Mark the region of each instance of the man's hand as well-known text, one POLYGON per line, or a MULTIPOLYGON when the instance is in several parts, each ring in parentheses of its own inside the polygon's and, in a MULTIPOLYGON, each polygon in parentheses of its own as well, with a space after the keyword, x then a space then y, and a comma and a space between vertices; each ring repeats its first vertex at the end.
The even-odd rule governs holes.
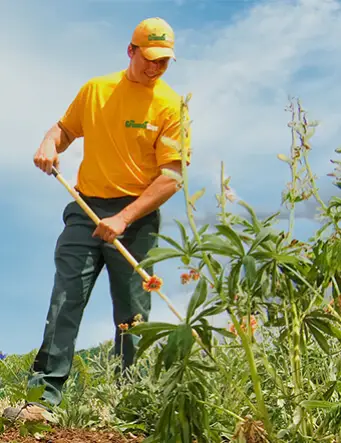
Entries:
POLYGON ((59 166, 59 161, 58 154, 64 152, 68 147, 74 140, 75 136, 69 131, 59 122, 50 128, 50 129, 46 134, 39 148, 34 156, 34 164, 43 171, 49 175, 52 173, 52 167, 55 166, 58 170, 59 166))
POLYGON ((51 139, 44 139, 39 148, 36 152, 33 160, 35 165, 43 171, 49 175, 52 173, 52 167, 55 166, 58 170, 59 164, 59 160, 57 150, 55 145, 55 141, 51 139))
POLYGON ((94 237, 99 237, 103 240, 109 243, 113 243, 115 238, 123 234, 127 227, 127 224, 121 214, 114 215, 116 216, 109 217, 102 219, 95 230, 92 235, 94 237))

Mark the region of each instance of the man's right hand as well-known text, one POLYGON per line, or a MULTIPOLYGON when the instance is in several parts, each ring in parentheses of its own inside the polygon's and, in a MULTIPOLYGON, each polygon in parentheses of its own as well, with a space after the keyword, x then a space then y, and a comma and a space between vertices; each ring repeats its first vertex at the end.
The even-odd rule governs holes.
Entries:
POLYGON ((58 170, 59 166, 59 159, 57 151, 54 140, 50 139, 44 139, 39 148, 36 152, 33 160, 35 165, 43 171, 49 175, 52 173, 52 167, 55 166, 58 170))
POLYGON ((64 152, 68 147, 74 140, 75 136, 72 134, 59 122, 54 125, 50 129, 45 136, 39 148, 34 156, 34 164, 43 171, 49 175, 52 173, 52 167, 55 166, 58 170, 59 166, 59 159, 58 154, 64 152))

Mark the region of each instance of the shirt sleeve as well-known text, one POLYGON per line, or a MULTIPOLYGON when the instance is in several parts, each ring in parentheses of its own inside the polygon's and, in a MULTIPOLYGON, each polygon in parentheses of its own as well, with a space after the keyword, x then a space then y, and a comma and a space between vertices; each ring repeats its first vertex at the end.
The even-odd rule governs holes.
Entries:
MULTIPOLYGON (((180 102, 178 109, 174 108, 169 109, 167 116, 164 121, 161 132, 156 142, 156 153, 157 165, 160 166, 175 160, 181 160, 181 152, 178 150, 181 146, 181 136, 180 113, 180 102)), ((187 165, 189 165, 191 154, 190 150, 191 140, 191 130, 188 110, 185 108, 184 117, 184 127, 185 131, 184 148, 185 148, 187 165)))
POLYGON ((67 109, 65 113, 59 121, 65 128, 73 134, 76 138, 84 136, 83 127, 84 113, 87 99, 89 91, 89 83, 85 83, 87 84, 83 85, 74 99, 67 109))

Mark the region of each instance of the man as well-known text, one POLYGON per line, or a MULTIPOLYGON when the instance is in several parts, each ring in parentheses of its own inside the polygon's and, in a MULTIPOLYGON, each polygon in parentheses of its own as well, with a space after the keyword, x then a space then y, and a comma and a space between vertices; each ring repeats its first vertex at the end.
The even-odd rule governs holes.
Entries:
MULTIPOLYGON (((57 242, 55 253, 56 270, 53 290, 42 344, 34 362, 32 375, 29 382, 29 386, 44 385, 45 389, 42 400, 52 406, 60 404, 62 396, 62 388, 69 375, 75 348, 75 344, 83 312, 97 278, 104 264, 108 271, 116 330, 115 353, 120 354, 122 336, 118 328, 119 324, 131 324, 138 313, 147 321, 150 310, 150 294, 143 289, 141 278, 111 243, 118 236, 130 253, 139 261, 146 257, 149 250, 156 245, 156 237, 152 235, 159 231, 159 207, 177 191, 177 183, 171 174, 162 174, 162 170, 166 169, 181 173, 181 155, 167 140, 180 141, 180 97, 160 78, 167 69, 170 59, 174 58, 174 34, 172 28, 161 18, 151 18, 143 21, 136 27, 128 47, 129 65, 127 69, 113 74, 92 79, 82 87, 62 118, 48 131, 34 157, 34 164, 47 174, 51 174, 53 165, 58 168, 58 156, 67 149, 76 138, 84 137, 84 155, 78 173, 76 189, 101 220, 97 228, 76 202, 69 203, 63 212, 64 229, 57 242)), ((123 336, 123 368, 133 364, 135 350, 132 336, 127 334, 123 336)), ((39 418, 44 409, 37 405, 29 405, 19 413, 19 417, 29 420, 39 418)), ((4 412, 5 416, 13 416, 19 412, 14 408, 7 408, 4 412)), ((186 130, 186 149, 191 137, 186 130)))

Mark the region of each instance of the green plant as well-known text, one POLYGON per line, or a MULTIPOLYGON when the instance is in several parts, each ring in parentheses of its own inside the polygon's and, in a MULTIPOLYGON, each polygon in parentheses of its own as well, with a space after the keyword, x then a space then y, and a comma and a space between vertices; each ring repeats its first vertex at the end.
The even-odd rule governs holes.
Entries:
MULTIPOLYGON (((227 202, 236 200, 235 196, 231 199, 230 177, 226 178, 222 164, 220 195, 217 196, 220 222, 213 233, 207 234, 208 225, 198 230, 194 220, 194 206, 205 190, 189 195, 184 144, 176 146, 182 154, 183 163, 182 179, 178 181, 184 192, 188 222, 193 238, 189 236, 184 225, 178 222, 182 244, 165 236, 161 236, 171 247, 154 249, 140 266, 148 266, 163 260, 178 258, 191 271, 183 282, 188 282, 192 272, 200 278, 188 305, 186 319, 180 325, 148 323, 133 328, 130 332, 141 336, 139 356, 155 342, 162 342, 155 370, 158 375, 163 364, 166 384, 173 387, 165 390, 165 406, 153 437, 166 441, 190 441, 193 435, 199 441, 214 441, 220 437, 214 433, 212 425, 205 417, 205 405, 208 395, 207 372, 217 371, 227 378, 228 370, 216 357, 212 345, 214 333, 225 336, 231 344, 236 340, 247 362, 252 389, 249 393, 249 413, 256 419, 242 418, 239 429, 246 429, 246 423, 256 423, 272 441, 283 438, 310 441, 319 425, 304 402, 313 395, 312 385, 305 376, 312 343, 317 345, 329 356, 333 346, 338 350, 341 337, 339 309, 329 304, 328 289, 331 285, 335 301, 339 296, 339 267, 341 250, 340 235, 340 199, 334 198, 326 204, 319 195, 316 180, 309 165, 310 141, 318 122, 309 122, 300 102, 290 101, 292 142, 290 157, 280 154, 279 158, 290 166, 291 181, 283 195, 283 202, 289 206, 289 225, 287 233, 276 231, 273 226, 278 214, 274 214, 264 220, 259 220, 254 210, 245 202, 237 201, 247 212, 248 218, 225 211, 227 202), (313 197, 321 208, 324 224, 309 243, 293 239, 296 204, 313 197), (274 414, 269 414, 267 386, 269 382, 279 391, 284 403, 289 405, 281 430, 274 428, 274 414), (282 361, 286 362, 284 379, 278 376, 278 364, 272 357, 273 342, 263 342, 267 331, 278 329, 277 345, 282 361), (225 313, 235 335, 223 328, 215 328, 209 324, 208 317, 225 313), (204 361, 199 347, 193 339, 192 330, 196 331, 208 355, 204 361), (257 338, 254 333, 254 324, 261 324, 264 334, 260 331, 257 338), (220 258, 228 259, 228 265, 222 265, 220 258), (330 234, 326 239, 321 235, 328 229, 330 234), (191 417, 184 413, 190 407, 191 417)), ((182 103, 182 116, 188 104, 188 97, 182 103)), ((186 129, 186 123, 183 119, 183 133, 186 129)))

